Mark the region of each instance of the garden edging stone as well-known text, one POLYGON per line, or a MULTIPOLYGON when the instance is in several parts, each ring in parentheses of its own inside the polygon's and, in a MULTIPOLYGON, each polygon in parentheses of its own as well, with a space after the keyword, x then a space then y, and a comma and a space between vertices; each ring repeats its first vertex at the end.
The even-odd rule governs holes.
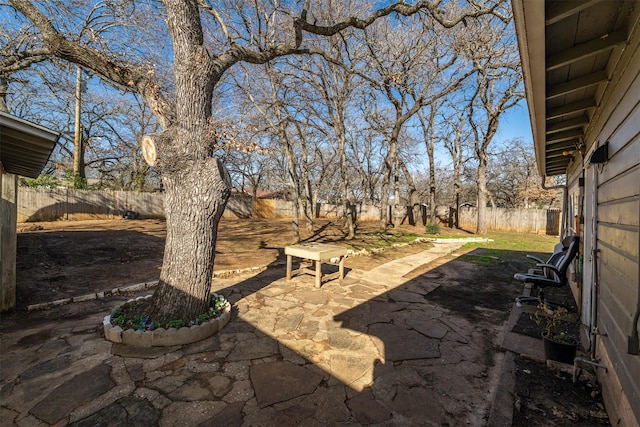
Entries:
MULTIPOLYGON (((123 330, 120 326, 114 326, 111 322, 111 314, 105 316, 103 320, 103 327, 105 339, 114 343, 120 343, 136 347, 170 347, 193 343, 207 338, 219 332, 229 321, 231 313, 231 306, 229 302, 220 295, 214 294, 218 298, 223 298, 225 302, 221 315, 215 318, 199 324, 186 327, 176 328, 159 328, 152 331, 148 330, 143 331, 139 330, 127 329, 123 330)), ((148 295, 126 301, 129 303, 138 300, 150 298, 152 295, 148 295)))

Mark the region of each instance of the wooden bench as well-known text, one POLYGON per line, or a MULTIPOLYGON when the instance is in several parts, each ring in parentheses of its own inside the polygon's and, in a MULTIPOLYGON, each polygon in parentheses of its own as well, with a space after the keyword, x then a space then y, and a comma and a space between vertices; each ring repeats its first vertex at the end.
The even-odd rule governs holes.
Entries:
POLYGON ((315 287, 319 288, 323 280, 326 281, 337 278, 342 281, 344 273, 344 259, 348 250, 340 246, 321 243, 303 243, 285 247, 285 253, 287 257, 287 262, 286 277, 289 281, 293 275, 305 273, 310 274, 315 276, 315 287), (339 265, 339 272, 328 274, 322 274, 321 267, 323 262, 336 265, 336 263, 330 261, 335 258, 339 258, 338 267, 339 265), (306 268, 301 261, 299 268, 292 271, 292 256, 315 262, 315 269, 306 268))

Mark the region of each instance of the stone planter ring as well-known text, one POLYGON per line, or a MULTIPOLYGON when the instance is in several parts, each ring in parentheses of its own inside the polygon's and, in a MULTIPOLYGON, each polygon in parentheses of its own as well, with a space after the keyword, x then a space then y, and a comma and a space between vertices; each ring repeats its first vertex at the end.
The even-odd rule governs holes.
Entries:
MULTIPOLYGON (((216 298, 224 300, 224 304, 221 314, 217 317, 196 325, 186 326, 178 328, 159 328, 152 330, 141 330, 127 329, 123 330, 120 326, 114 326, 111 322, 111 314, 104 317, 103 324, 105 339, 114 343, 121 343, 127 345, 138 347, 168 347, 188 344, 199 341, 214 335, 225 326, 229 322, 231 313, 231 307, 228 301, 218 294, 211 294, 216 298)), ((148 295, 126 301, 130 303, 138 300, 150 298, 153 295, 148 295)), ((117 310, 120 307, 116 307, 113 311, 117 310)))

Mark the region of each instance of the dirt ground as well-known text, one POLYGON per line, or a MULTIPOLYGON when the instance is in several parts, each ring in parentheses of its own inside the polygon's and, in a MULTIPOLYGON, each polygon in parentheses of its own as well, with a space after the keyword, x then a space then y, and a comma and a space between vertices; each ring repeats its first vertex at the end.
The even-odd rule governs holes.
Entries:
MULTIPOLYGON (((17 309, 24 309, 29 305, 87 294, 158 279, 162 262, 166 232, 165 222, 157 220, 117 220, 25 223, 18 224, 17 251, 17 309)), ((224 220, 220 221, 215 260, 215 273, 257 266, 265 266, 284 260, 284 247, 293 241, 291 220, 224 220)), ((300 228, 304 241, 338 242, 355 250, 403 242, 407 235, 424 234, 422 228, 407 226, 394 230, 391 236, 378 232, 378 222, 361 223, 356 239, 344 242, 344 232, 336 221, 318 220, 315 234, 300 228)), ((369 269, 390 259, 421 251, 429 247, 427 242, 394 249, 393 253, 383 251, 363 257, 350 257, 346 262, 347 268, 369 269)))
MULTIPOLYGON (((18 224, 17 276, 18 308, 14 314, 3 317, 3 327, 18 327, 22 319, 32 321, 54 320, 57 311, 25 313, 26 305, 105 290, 158 278, 161 265, 166 232, 164 222, 155 220, 115 220, 111 221, 92 221, 18 224)), ((524 252, 478 248, 470 254, 448 258, 409 273, 410 279, 443 281, 443 285, 429 295, 429 300, 474 322, 490 322, 498 328, 503 326, 513 305, 513 300, 523 289, 512 278, 514 272, 525 271, 531 266, 524 252), (496 260, 488 264, 474 263, 484 257, 496 260)), ((570 375, 551 370, 541 363, 516 357, 516 389, 514 393, 513 426, 583 425, 607 425, 608 421, 597 384, 587 375, 575 386, 570 375)), ((290 221, 256 220, 223 220, 220 224, 215 263, 216 272, 284 262, 283 247, 292 242, 290 221)), ((358 238, 349 242, 341 241, 344 233, 336 222, 323 221, 318 224, 318 231, 303 235, 306 241, 340 242, 357 250, 403 242, 409 234, 423 234, 418 227, 402 227, 389 235, 379 234, 376 223, 361 223, 358 238)), ((419 252, 428 248, 430 243, 420 243, 349 258, 346 263, 347 268, 366 270, 392 259, 419 252)), ((487 363, 493 363, 494 354, 500 351, 496 345, 486 356, 487 363)), ((69 316, 71 311, 60 310, 59 316, 69 316)))

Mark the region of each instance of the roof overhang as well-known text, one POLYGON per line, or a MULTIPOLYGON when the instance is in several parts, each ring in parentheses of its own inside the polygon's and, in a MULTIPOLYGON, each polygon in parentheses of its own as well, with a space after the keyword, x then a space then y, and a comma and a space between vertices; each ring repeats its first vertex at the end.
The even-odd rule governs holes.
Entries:
POLYGON ((611 62, 620 56, 615 53, 626 46, 630 32, 629 22, 636 0, 605 1, 595 0, 512 0, 514 19, 520 52, 539 173, 543 176, 552 176, 565 174, 575 151, 585 154, 585 132, 593 118, 610 77, 611 62))
POLYGON ((36 178, 45 166, 59 138, 60 134, 49 129, 0 111, 0 163, 4 172, 32 178, 36 178))

